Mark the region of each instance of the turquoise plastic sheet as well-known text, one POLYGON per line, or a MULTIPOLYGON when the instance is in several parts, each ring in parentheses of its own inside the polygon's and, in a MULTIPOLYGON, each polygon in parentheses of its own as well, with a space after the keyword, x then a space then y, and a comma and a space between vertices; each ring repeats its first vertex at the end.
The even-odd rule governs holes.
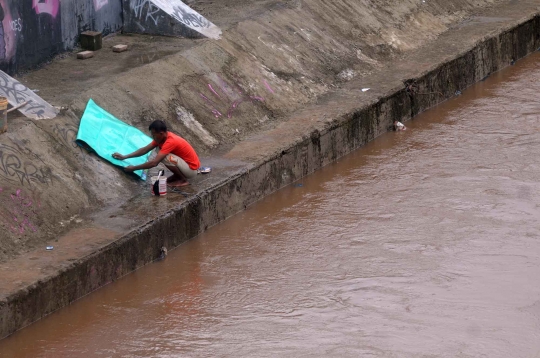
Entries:
MULTIPOLYGON (((135 158, 131 158, 121 161, 113 158, 112 155, 115 152, 125 155, 133 152, 138 149, 147 145, 153 140, 150 137, 138 129, 123 122, 97 105, 91 98, 87 104, 85 111, 81 120, 79 129, 76 141, 79 145, 84 144, 96 152, 99 156, 115 165, 122 167, 126 167, 130 165, 139 165, 145 163, 148 159, 149 153, 143 156, 135 158)), ((146 177, 142 170, 133 172, 144 180, 146 177)))

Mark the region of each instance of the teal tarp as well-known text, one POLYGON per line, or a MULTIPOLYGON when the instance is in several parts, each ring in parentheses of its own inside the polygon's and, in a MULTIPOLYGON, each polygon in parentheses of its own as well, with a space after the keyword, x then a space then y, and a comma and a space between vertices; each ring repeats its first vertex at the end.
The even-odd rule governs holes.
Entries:
MULTIPOLYGON (((102 158, 120 167, 126 167, 130 165, 140 165, 147 161, 149 154, 136 158, 132 158, 122 161, 114 159, 111 155, 115 152, 125 155, 149 144, 153 140, 151 138, 138 129, 121 121, 100 107, 90 98, 81 120, 77 138, 78 143, 83 142, 98 154, 102 158)), ((133 172, 144 179, 144 175, 142 170, 133 172)))

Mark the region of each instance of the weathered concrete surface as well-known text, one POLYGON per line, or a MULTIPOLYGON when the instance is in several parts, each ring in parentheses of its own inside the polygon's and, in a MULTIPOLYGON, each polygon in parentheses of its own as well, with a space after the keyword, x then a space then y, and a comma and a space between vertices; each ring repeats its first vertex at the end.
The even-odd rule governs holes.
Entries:
MULTIPOLYGON (((59 106, 68 107, 63 116, 52 121, 28 122, 20 117, 13 120, 17 129, 0 138, 3 162, 1 199, 3 206, 2 263, 0 267, 0 337, 10 333, 156 258, 161 246, 174 247, 266 195, 327 164, 386 131, 394 119, 406 120, 532 51, 540 46, 540 23, 537 1, 502 2, 460 22, 460 17, 488 2, 462 1, 458 11, 449 11, 459 4, 433 1, 428 3, 409 2, 366 9, 367 5, 338 1, 330 5, 315 2, 301 6, 286 6, 229 27, 220 42, 177 40, 181 51, 144 66, 128 62, 133 58, 133 50, 113 56, 123 56, 129 70, 122 69, 103 51, 83 65, 94 66, 79 82, 69 82, 69 71, 86 71, 70 57, 22 78, 28 86, 40 89, 40 95, 59 106), (192 141, 205 156, 202 164, 214 167, 213 174, 195 179, 187 198, 173 193, 164 198, 150 198, 146 184, 135 182, 116 169, 72 146, 78 119, 90 97, 119 117, 143 129, 152 118, 166 118, 173 129, 192 141), (357 22, 359 7, 364 11, 359 33, 351 33, 350 23, 357 22), (198 125, 184 125, 191 115, 207 132, 203 136, 198 125), (57 246, 54 252, 44 252, 46 243, 57 246), (404 89, 410 78, 414 83, 409 92, 404 89), (217 148, 207 135, 219 142, 217 148)), ((108 45, 125 42, 125 38, 112 38, 108 45)))

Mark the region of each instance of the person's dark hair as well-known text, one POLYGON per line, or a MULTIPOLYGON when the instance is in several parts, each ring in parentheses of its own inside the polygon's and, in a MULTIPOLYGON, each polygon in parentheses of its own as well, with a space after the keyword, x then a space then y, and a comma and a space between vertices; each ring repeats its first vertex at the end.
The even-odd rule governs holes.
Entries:
POLYGON ((149 129, 150 131, 154 130, 156 132, 165 132, 167 131, 167 127, 164 121, 160 120, 156 120, 150 124, 149 129))

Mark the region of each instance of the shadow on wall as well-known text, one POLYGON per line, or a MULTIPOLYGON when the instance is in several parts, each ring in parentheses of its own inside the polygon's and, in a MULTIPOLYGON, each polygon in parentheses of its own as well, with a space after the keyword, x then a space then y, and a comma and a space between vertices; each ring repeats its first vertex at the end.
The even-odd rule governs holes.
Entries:
POLYGON ((111 32, 120 30, 122 26, 122 0, 0 0, 0 69, 10 74, 34 67, 61 52, 73 49, 77 43, 80 32, 88 30, 102 31, 104 35, 111 32))

